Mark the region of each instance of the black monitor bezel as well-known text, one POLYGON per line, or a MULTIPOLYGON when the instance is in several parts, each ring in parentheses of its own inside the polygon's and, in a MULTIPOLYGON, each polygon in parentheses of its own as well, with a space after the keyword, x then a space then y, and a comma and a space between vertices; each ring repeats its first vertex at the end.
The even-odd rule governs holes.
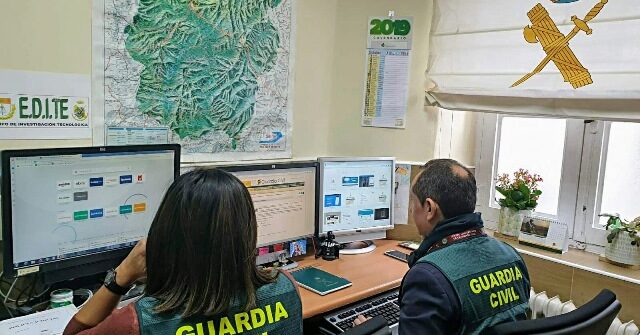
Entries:
MULTIPOLYGON (((319 203, 318 199, 319 195, 320 167, 319 162, 314 160, 315 161, 298 161, 282 163, 262 163, 238 165, 229 165, 213 166, 213 168, 217 168, 231 173, 236 172, 259 171, 278 170, 302 168, 308 168, 312 167, 315 168, 315 182, 316 184, 314 198, 315 198, 314 205, 315 212, 314 219, 314 231, 313 235, 305 236, 299 236, 296 238, 307 238, 317 236, 318 232, 318 219, 319 203)), ((259 248, 267 245, 258 245, 259 248)))
MULTIPOLYGON (((17 277, 18 269, 14 267, 13 256, 12 213, 11 183, 9 171, 11 158, 19 157, 94 154, 152 151, 174 151, 174 179, 180 175, 180 160, 181 148, 179 144, 162 144, 158 145, 105 146, 89 147, 77 147, 42 149, 8 150, 0 152, 0 165, 1 179, 0 190, 2 210, 3 260, 4 277, 17 277)), ((127 255, 132 248, 122 249, 68 259, 39 265, 38 273, 56 272, 71 268, 94 263, 104 263, 113 260, 117 263, 127 255)), ((73 279, 77 276, 69 276, 65 279, 73 279)), ((109 269, 101 269, 105 271, 109 269)))

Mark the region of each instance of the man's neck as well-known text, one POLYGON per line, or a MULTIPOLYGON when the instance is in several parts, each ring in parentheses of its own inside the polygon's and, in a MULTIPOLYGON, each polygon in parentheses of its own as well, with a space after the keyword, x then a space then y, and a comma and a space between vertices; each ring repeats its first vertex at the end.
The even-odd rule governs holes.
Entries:
POLYGON ((450 235, 462 232, 469 229, 482 228, 483 224, 480 214, 474 213, 469 213, 443 220, 437 224, 433 231, 429 235, 425 237, 419 248, 413 253, 413 262, 409 262, 411 267, 419 258, 424 257, 431 246, 437 242, 450 235))

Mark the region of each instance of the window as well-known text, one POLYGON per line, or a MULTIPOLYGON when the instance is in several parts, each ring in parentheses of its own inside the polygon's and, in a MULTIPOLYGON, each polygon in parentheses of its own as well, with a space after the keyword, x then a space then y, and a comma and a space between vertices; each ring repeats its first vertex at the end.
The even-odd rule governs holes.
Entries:
POLYGON ((617 213, 630 220, 640 215, 640 206, 637 201, 640 197, 640 129, 639 123, 611 122, 491 115, 487 114, 480 117, 477 153, 478 211, 482 212, 487 226, 494 229, 497 225, 499 206, 496 200, 497 195, 494 189, 496 176, 502 173, 510 173, 520 168, 525 168, 544 177, 541 187, 543 194, 534 215, 561 220, 569 225, 569 236, 576 242, 581 242, 593 247, 602 246, 606 244, 605 220, 597 215, 604 212, 617 213))
MULTIPOLYGON (((631 219, 640 216, 640 208, 638 200, 640 196, 640 170, 637 166, 640 162, 640 124, 630 123, 614 123, 610 125, 606 154, 603 157, 602 174, 602 192, 599 196, 599 204, 600 212, 618 212, 623 217, 631 219)), ((607 219, 602 219, 600 223, 605 224, 607 219)))
POLYGON ((496 229, 499 215, 499 206, 496 200, 495 179, 500 173, 511 173, 520 168, 539 174, 544 178, 541 188, 543 195, 534 215, 569 222, 573 221, 576 203, 576 196, 578 185, 579 154, 582 146, 583 122, 575 120, 505 116, 487 114, 480 118, 482 131, 480 133, 477 168, 478 192, 478 211, 482 213, 487 227, 496 229))
POLYGON ((545 196, 540 198, 540 202, 537 208, 538 212, 556 216, 558 211, 558 202, 567 123, 566 120, 554 119, 513 117, 503 117, 501 120, 496 159, 497 167, 493 177, 505 173, 510 174, 520 168, 525 168, 544 177, 544 181, 541 185, 541 190, 545 196))
POLYGON ((590 134, 590 138, 585 137, 585 144, 583 153, 580 191, 578 197, 583 206, 581 209, 576 209, 576 236, 587 243, 593 245, 602 245, 606 243, 605 219, 597 216, 601 213, 618 213, 624 218, 630 220, 640 216, 640 207, 637 200, 640 196, 640 166, 638 162, 640 156, 640 124, 636 123, 614 122, 596 122, 590 124, 586 132, 590 134))

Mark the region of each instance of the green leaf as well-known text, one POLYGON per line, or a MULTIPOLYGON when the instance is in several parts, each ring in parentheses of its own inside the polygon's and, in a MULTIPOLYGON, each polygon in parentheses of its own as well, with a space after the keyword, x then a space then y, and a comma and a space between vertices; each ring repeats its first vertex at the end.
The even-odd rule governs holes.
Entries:
POLYGON ((530 197, 531 193, 528 187, 523 183, 519 185, 519 191, 526 197, 530 197))
POLYGON ((505 189, 500 187, 496 187, 496 190, 502 195, 506 197, 508 197, 509 191, 508 191, 505 189))
POLYGON ((608 242, 611 243, 612 243, 615 238, 616 238, 620 231, 620 229, 616 228, 617 229, 613 229, 609 235, 607 237, 608 242))
POLYGON ((518 202, 524 199, 525 197, 525 196, 521 191, 517 190, 516 190, 512 192, 511 197, 514 201, 518 202))
POLYGON ((530 193, 532 194, 530 195, 535 196, 540 196, 542 193, 542 191, 538 190, 536 190, 530 193))

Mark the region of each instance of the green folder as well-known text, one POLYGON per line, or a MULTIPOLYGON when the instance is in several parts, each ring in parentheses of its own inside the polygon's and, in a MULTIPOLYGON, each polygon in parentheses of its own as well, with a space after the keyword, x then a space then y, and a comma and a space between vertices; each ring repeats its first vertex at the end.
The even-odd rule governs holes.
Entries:
POLYGON ((348 287, 352 285, 350 281, 314 267, 309 267, 291 272, 292 275, 299 284, 302 287, 323 296, 332 292, 348 287))

